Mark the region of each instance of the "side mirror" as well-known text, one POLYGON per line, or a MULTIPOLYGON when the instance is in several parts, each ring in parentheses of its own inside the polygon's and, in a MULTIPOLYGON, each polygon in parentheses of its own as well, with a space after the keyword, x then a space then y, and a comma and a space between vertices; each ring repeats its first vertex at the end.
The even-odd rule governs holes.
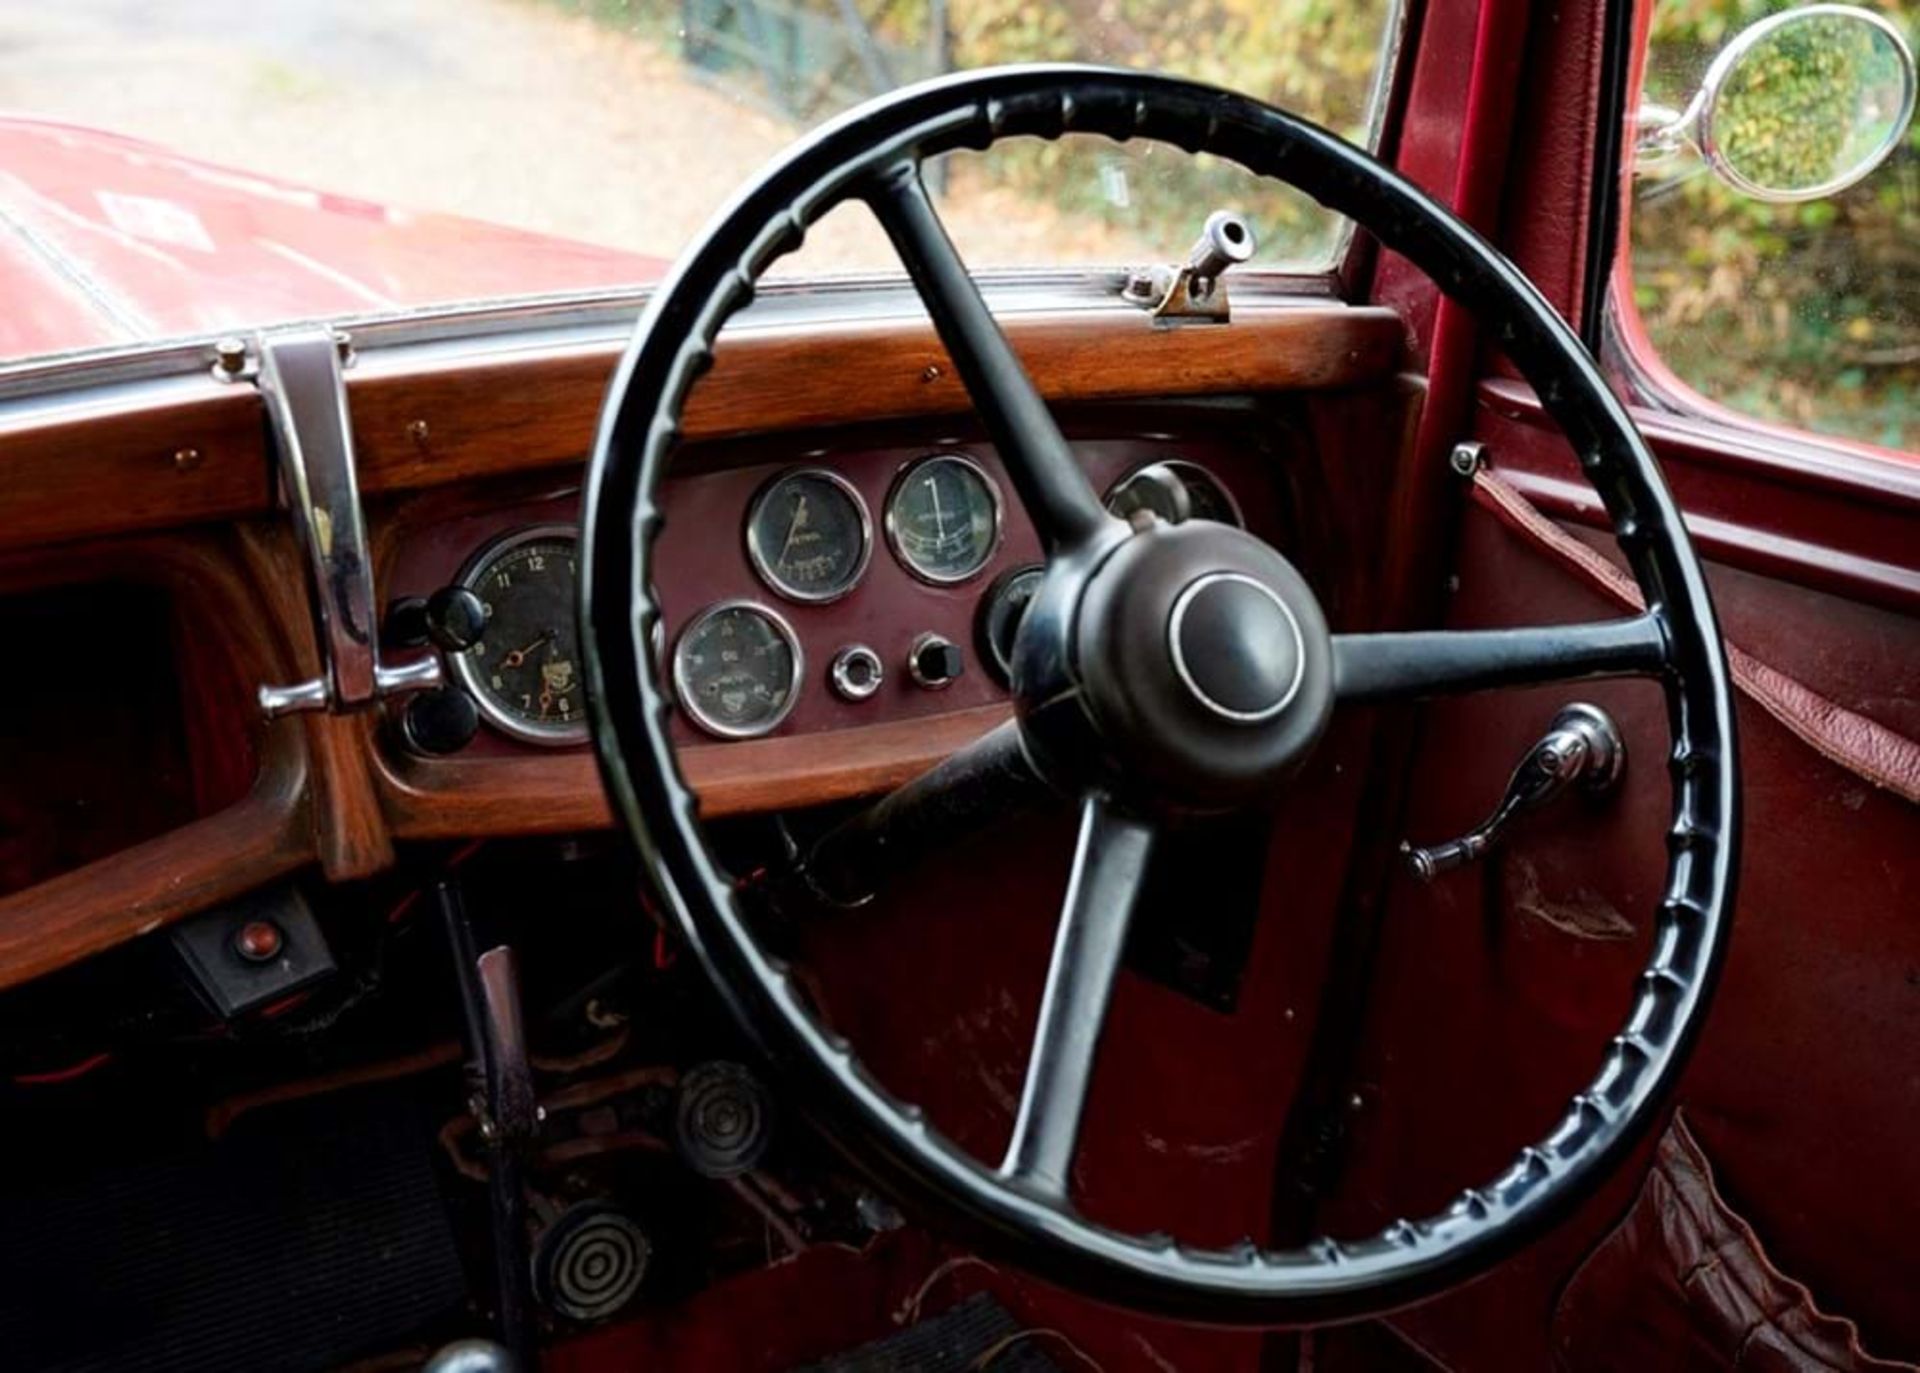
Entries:
POLYGON ((1780 204, 1820 199, 1853 186, 1876 170, 1899 146, 1915 113, 1917 88, 1914 56, 1901 32, 1884 17, 1856 6, 1819 3, 1777 13, 1744 29, 1711 63, 1698 90, 1683 112, 1656 106, 1643 107, 1638 116, 1637 165, 1656 174, 1686 153, 1696 153, 1726 184, 1756 199, 1780 204))

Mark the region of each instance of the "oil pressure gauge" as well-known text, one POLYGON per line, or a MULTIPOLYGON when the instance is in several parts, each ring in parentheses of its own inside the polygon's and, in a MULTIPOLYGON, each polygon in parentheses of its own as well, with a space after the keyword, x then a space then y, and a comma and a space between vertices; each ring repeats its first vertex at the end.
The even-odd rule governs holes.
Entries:
POLYGON ((707 608, 683 631, 674 651, 673 678, 681 705, 700 727, 723 738, 749 738, 765 734, 777 727, 795 706, 804 665, 798 639, 786 621, 771 610, 749 601, 729 601, 707 608))

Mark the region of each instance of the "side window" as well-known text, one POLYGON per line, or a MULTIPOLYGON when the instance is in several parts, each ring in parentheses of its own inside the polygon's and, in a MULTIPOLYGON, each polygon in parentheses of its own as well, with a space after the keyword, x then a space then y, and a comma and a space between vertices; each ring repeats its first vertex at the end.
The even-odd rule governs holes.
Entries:
POLYGON ((1655 0, 1639 105, 1628 236, 1616 300, 1627 346, 1641 370, 1745 415, 1896 449, 1920 451, 1920 129, 1914 128, 1913 13, 1907 0, 1868 0, 1860 6, 1783 4, 1776 0, 1655 0))

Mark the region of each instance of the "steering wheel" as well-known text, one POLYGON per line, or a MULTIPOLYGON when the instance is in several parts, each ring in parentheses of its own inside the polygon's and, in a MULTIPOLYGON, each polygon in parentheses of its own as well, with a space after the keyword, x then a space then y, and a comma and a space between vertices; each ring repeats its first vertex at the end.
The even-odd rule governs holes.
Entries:
POLYGON ((1053 1280, 1137 1309, 1223 1324, 1304 1324, 1378 1313, 1457 1284, 1495 1264, 1591 1193, 1652 1124, 1698 1033, 1727 947, 1739 839, 1737 768, 1729 677, 1706 584, 1654 458, 1574 335, 1513 265, 1442 207, 1368 155, 1313 124, 1237 94, 1155 74, 1064 65, 992 69, 928 82, 863 105, 794 146, 733 200, 653 294, 610 388, 592 461, 583 533, 581 612, 594 734, 608 791, 669 911, 732 1012, 836 1140, 883 1183, 939 1220, 1053 1280), (756 279, 832 206, 863 199, 891 237, 1038 532, 1048 561, 1012 654, 1016 719, 881 805, 905 808, 1011 768, 1081 800, 1077 847, 1011 1143, 997 1167, 964 1153, 863 1070, 848 1044, 819 1024, 785 965, 758 944, 733 882, 710 851, 668 733, 673 700, 657 650, 663 617, 652 583, 662 517, 656 500, 688 395, 709 362, 720 326, 751 298, 756 279), (1558 1124, 1493 1180, 1464 1190, 1443 1212, 1357 1240, 1206 1251, 1104 1228, 1076 1212, 1067 1184, 1088 1083, 1135 896, 1158 829, 1171 811, 1232 807, 1280 786, 1321 736, 1334 705, 1593 676, 1656 676, 1669 699, 1673 807, 1667 878, 1651 953, 1624 1027, 1558 1124), (1478 316, 1561 425, 1604 504, 1648 609, 1614 621, 1486 631, 1333 635, 1304 579, 1279 553, 1239 529, 1201 521, 1136 528, 1107 514, 950 242, 920 179, 926 157, 1022 135, 1053 139, 1070 132, 1162 141, 1286 181, 1375 234, 1478 316))

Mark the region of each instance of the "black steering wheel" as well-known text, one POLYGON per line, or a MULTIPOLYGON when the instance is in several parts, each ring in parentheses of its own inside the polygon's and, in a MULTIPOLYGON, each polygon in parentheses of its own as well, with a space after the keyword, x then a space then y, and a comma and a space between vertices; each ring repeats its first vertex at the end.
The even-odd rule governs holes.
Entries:
POLYGON ((1376 1314, 1482 1272, 1589 1195, 1651 1125, 1701 1026, 1727 943, 1738 846, 1737 768, 1728 673, 1705 580, 1648 447, 1568 327, 1512 264, 1438 204, 1366 154, 1317 126, 1237 94, 1151 74, 1068 65, 984 70, 922 84, 859 107, 795 146, 733 200, 653 295, 609 390, 592 464, 583 535, 581 609, 593 726, 606 784, 666 906, 732 1011, 842 1147, 910 1203, 1054 1280, 1139 1309, 1219 1323, 1296 1324, 1376 1314), (733 883, 709 850, 668 732, 673 699, 657 650, 663 620, 652 582, 662 516, 656 500, 685 405, 725 320, 751 298, 756 279, 837 202, 864 199, 892 238, 1047 550, 1047 571, 1020 630, 1012 666, 1017 720, 908 787, 903 804, 1000 769, 1027 771, 1081 801, 1079 840, 1011 1145, 998 1167, 963 1153, 866 1073, 845 1042, 818 1023, 785 966, 756 942, 733 883), (1168 811, 1231 807, 1280 784, 1321 735, 1334 705, 1579 677, 1657 676, 1670 704, 1673 813, 1668 874, 1652 952, 1623 1030, 1554 1130, 1441 1212, 1356 1241, 1198 1252, 1163 1236, 1121 1235, 1076 1213, 1065 1181, 1130 911, 1158 825, 1168 811), (1609 513, 1648 610, 1623 620, 1492 631, 1334 635, 1302 577, 1274 549, 1225 524, 1133 527, 1108 515, 960 261, 921 183, 924 158, 1013 136, 1058 137, 1068 132, 1163 141, 1290 182, 1404 255, 1477 316, 1559 421, 1609 513))

